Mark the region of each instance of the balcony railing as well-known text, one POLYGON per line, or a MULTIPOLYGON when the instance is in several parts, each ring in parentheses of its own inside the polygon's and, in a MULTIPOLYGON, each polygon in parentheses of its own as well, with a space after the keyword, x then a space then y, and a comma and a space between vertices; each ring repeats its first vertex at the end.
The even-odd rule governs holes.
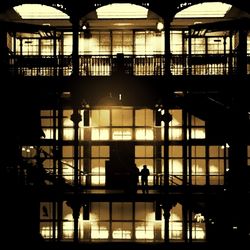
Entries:
MULTIPOLYGON (((113 55, 79 55, 79 76, 110 76, 118 72, 122 72, 125 74, 137 76, 163 76, 165 73, 165 59, 164 55, 126 55, 120 54, 123 56, 113 55)), ((182 55, 172 54, 170 60, 170 71, 172 75, 236 75, 239 71, 239 67, 242 67, 242 63, 239 64, 237 55, 233 54, 208 54, 182 55)), ((32 76, 71 76, 73 67, 71 56, 15 56, 11 55, 9 58, 9 62, 8 69, 11 75, 32 76)), ((250 74, 250 55, 248 55, 244 65, 245 69, 246 74, 250 74)))

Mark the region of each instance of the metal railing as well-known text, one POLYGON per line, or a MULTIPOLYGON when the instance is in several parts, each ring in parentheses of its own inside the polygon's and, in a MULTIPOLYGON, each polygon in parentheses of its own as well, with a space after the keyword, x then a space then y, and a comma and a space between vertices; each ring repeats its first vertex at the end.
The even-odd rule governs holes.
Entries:
MULTIPOLYGON (((163 76, 165 73, 165 55, 124 55, 122 54, 121 58, 116 55, 79 55, 79 76, 110 76, 118 72, 122 72, 125 74, 137 76, 163 76)), ((170 71, 172 75, 232 75, 237 74, 238 66, 238 59, 236 54, 200 54, 188 55, 172 54, 170 60, 170 71)), ((17 56, 11 55, 9 59, 8 69, 11 75, 32 76, 70 76, 72 73, 72 56, 39 56, 33 55, 27 56, 15 55, 17 56)), ((250 74, 250 54, 247 57, 245 70, 247 74, 250 74)))

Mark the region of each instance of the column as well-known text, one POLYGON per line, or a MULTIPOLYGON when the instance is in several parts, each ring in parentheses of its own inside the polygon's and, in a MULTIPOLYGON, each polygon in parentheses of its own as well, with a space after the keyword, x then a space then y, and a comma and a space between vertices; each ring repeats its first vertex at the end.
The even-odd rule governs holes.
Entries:
POLYGON ((171 58, 170 41, 170 26, 172 19, 172 18, 165 17, 164 20, 164 31, 165 37, 164 41, 165 57, 165 75, 167 76, 172 74, 170 69, 171 65, 171 58))
POLYGON ((80 213, 80 207, 81 207, 79 199, 79 175, 78 156, 79 152, 78 148, 79 146, 79 142, 78 135, 79 123, 82 119, 77 107, 74 107, 73 112, 71 116, 71 120, 73 121, 74 125, 74 190, 72 206, 73 211, 74 227, 74 242, 77 243, 78 241, 78 221, 80 213))
POLYGON ((76 15, 77 16, 72 16, 71 19, 73 35, 73 39, 72 44, 73 44, 72 53, 72 76, 76 76, 75 77, 79 76, 79 36, 78 36, 80 25, 80 18, 76 15))

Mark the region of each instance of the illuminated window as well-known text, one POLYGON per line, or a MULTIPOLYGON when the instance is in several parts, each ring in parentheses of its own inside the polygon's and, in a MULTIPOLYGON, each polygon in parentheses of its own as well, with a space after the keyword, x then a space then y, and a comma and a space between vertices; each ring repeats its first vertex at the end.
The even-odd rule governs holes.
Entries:
POLYGON ((138 127, 143 127, 141 128, 135 128, 135 139, 138 140, 152 140, 154 139, 153 124, 153 110, 147 109, 142 109, 138 110, 135 110, 135 126, 138 127), (149 128, 144 128, 147 127, 149 128))
MULTIPOLYGON (((73 114, 73 110, 63 110, 63 139, 66 140, 74 140, 74 124, 72 120, 71 119, 71 115, 73 114)), ((83 130, 80 130, 79 128, 79 139, 83 139, 83 130)))
POLYGON ((135 126, 153 126, 153 110, 147 109, 142 109, 138 110, 135 110, 135 126))
POLYGON ((112 129, 112 140, 131 140, 132 138, 132 129, 126 128, 118 128, 116 129, 112 129))
MULTIPOLYGON (((65 144, 62 148, 62 170, 63 176, 67 181, 69 183, 73 183, 74 177, 74 147, 72 146, 65 146, 65 144)), ((79 147, 78 152, 79 157, 78 161, 79 171, 79 176, 81 176, 81 172, 83 169, 84 155, 83 151, 83 147, 79 147)))
POLYGON ((106 126, 110 126, 110 111, 108 110, 91 110, 91 126, 95 127, 106 126))
POLYGON ((169 146, 169 163, 170 185, 182 185, 183 177, 183 154, 182 156, 183 147, 181 146, 169 146))
POLYGON ((112 126, 132 126, 133 122, 133 118, 132 109, 126 110, 128 109, 112 109, 112 126))
POLYGON ((205 139, 206 135, 205 130, 205 121, 202 120, 192 115, 191 116, 191 131, 190 136, 188 132, 187 135, 187 139, 189 139, 191 135, 191 140, 192 139, 205 139))
POLYGON ((189 226, 188 229, 188 230, 187 234, 188 238, 192 238, 192 240, 205 240, 206 238, 206 231, 205 218, 201 213, 195 214, 193 211, 192 216, 192 217, 189 221, 189 223, 192 223, 192 232, 190 236, 189 226))
MULTIPOLYGON (((206 169, 205 150, 205 146, 191 146, 191 167, 192 167, 191 171, 192 171, 191 175, 192 181, 192 185, 205 185, 206 183, 206 169)), ((189 174, 189 167, 188 169, 188 176, 189 174)))
MULTIPOLYGON (((39 55, 39 40, 38 38, 34 38, 30 37, 32 38, 26 38, 22 39, 22 43, 20 42, 17 44, 20 45, 16 48, 18 48, 18 50, 22 51, 22 55, 39 55)), ((19 41, 19 40, 20 39, 16 40, 19 41)))
POLYGON ((192 54, 205 54, 206 52, 206 42, 205 38, 191 38, 191 48, 192 54))
POLYGON ((54 209, 56 212, 57 205, 56 203, 48 202, 41 202, 40 205, 40 232, 44 239, 50 239, 57 238, 58 236, 57 226, 54 231, 53 228, 53 224, 54 226, 53 219, 56 220, 57 218, 57 213, 54 214, 53 211, 54 209), (52 216, 54 215, 55 217, 52 216), (53 207, 54 206, 56 207, 53 207))
POLYGON ((49 6, 38 4, 24 4, 14 7, 14 10, 20 15, 22 19, 69 19, 69 16, 57 9, 49 6))
POLYGON ((174 31, 170 31, 170 45, 171 53, 174 54, 183 54, 183 36, 182 31, 178 31, 176 30, 174 31))
POLYGON ((139 128, 141 129, 135 129, 135 136, 136 140, 152 140, 154 139, 154 135, 152 127, 151 129, 143 128, 139 128))
POLYGON ((100 19, 112 19, 116 18, 120 19, 125 18, 123 19, 132 18, 147 18, 148 10, 145 8, 141 6, 127 3, 115 3, 113 4, 106 5, 102 7, 101 7, 96 10, 97 14, 97 17, 100 19))
POLYGON ((63 55, 71 55, 72 53, 72 32, 64 32, 63 35, 63 55))
POLYGON ((132 203, 127 203, 125 202, 121 203, 116 202, 112 203, 112 238, 115 239, 131 239, 132 237, 133 225, 132 221, 133 219, 132 207, 132 203))
POLYGON ((191 6, 181 11, 175 15, 175 18, 200 18, 205 17, 203 18, 214 17, 224 17, 226 13, 230 10, 232 6, 231 5, 220 2, 204 2, 206 3, 202 3, 191 6))
POLYGON ((227 169, 228 159, 227 157, 228 153, 228 148, 220 146, 209 146, 209 184, 212 185, 223 185, 224 183, 224 178, 225 170, 227 169))
MULTIPOLYGON (((136 55, 146 55, 163 54, 164 52, 164 33, 162 32, 161 31, 160 35, 154 31, 138 31, 135 33, 134 50, 136 55)), ((143 65, 138 65, 138 67, 137 71, 139 71, 139 67, 143 65)), ((149 67, 154 65, 147 65, 149 67)))
POLYGON ((172 121, 169 122, 169 139, 172 140, 182 140, 183 133, 182 132, 182 123, 183 125, 182 118, 182 110, 177 109, 175 110, 169 110, 169 112, 172 116, 172 121))
POLYGON ((135 238, 138 239, 154 239, 155 235, 154 229, 155 225, 154 210, 154 203, 146 202, 136 202, 135 205, 135 238))
POLYGON ((183 224, 182 205, 178 203, 177 204, 177 205, 171 209, 170 213, 169 224, 169 239, 172 240, 181 240, 183 237, 183 224))
POLYGON ((92 128, 92 132, 91 137, 92 140, 109 140, 109 136, 110 132, 109 132, 110 130, 105 128, 101 129, 97 128, 92 128))
POLYGON ((104 186, 105 184, 105 163, 109 158, 109 147, 107 146, 92 146, 91 149, 91 185, 96 186, 104 186))
POLYGON ((153 146, 136 145, 135 148, 135 161, 136 165, 139 169, 140 170, 142 169, 144 164, 146 164, 151 174, 150 175, 148 178, 148 184, 151 185, 153 184, 154 177, 153 172, 154 174, 153 159, 153 146))
POLYGON ((109 203, 105 202, 92 202, 90 206, 91 206, 90 216, 91 226, 91 239, 108 239, 109 235, 110 222, 109 203))
POLYGON ((109 127, 110 125, 110 111, 108 110, 91 110, 91 124, 92 128, 91 133, 91 139, 94 140, 109 140, 110 138, 110 129, 105 127, 109 127), (100 128, 100 127, 104 127, 104 128, 100 128))
POLYGON ((123 53, 127 55, 132 54, 133 52, 133 32, 131 31, 113 31, 112 34, 112 51, 113 55, 116 55, 118 53, 123 53))

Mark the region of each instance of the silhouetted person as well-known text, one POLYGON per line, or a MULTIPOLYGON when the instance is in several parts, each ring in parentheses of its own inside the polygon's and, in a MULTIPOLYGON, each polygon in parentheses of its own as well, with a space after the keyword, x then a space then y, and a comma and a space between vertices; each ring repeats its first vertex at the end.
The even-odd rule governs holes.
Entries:
POLYGON ((143 165, 143 167, 141 171, 140 170, 141 180, 142 189, 143 193, 148 193, 148 177, 150 174, 150 172, 146 165, 143 165))
POLYGON ((132 190, 132 191, 136 193, 137 191, 137 187, 139 180, 139 176, 140 172, 137 166, 136 165, 135 163, 132 167, 130 175, 131 179, 130 182, 131 180, 131 185, 130 183, 132 190))

